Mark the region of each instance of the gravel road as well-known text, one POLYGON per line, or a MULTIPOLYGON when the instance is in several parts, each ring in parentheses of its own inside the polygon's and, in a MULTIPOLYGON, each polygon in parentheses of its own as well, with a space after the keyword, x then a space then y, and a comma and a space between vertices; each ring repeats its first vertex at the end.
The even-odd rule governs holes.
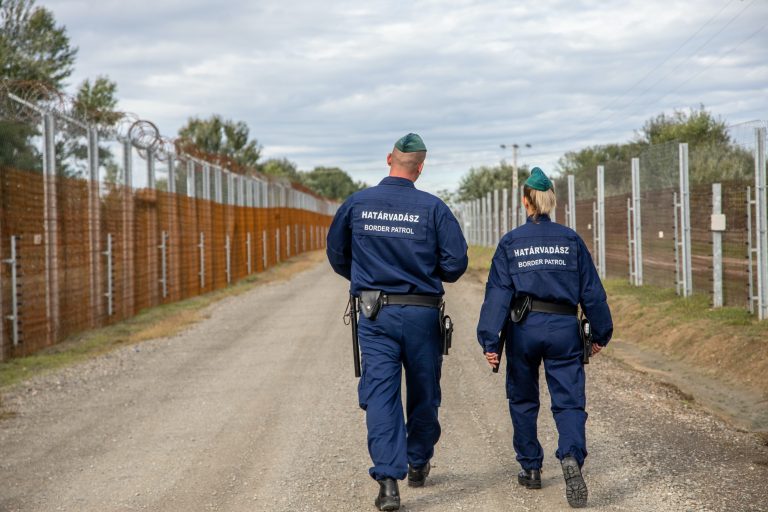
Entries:
MULTIPOLYGON (((18 415, 0 422, 0 511, 70 511, 359 511, 372 510, 377 486, 369 477, 363 412, 358 409, 348 330, 342 323, 346 286, 323 263, 284 282, 261 286, 246 294, 222 301, 208 310, 209 318, 174 338, 150 341, 29 382, 4 399, 18 415)), ((585 467, 592 508, 599 510, 654 511, 718 510, 741 511, 768 509, 768 448, 754 435, 737 431, 700 409, 675 390, 602 355, 588 367, 589 437, 591 454, 585 467)), ((567 511, 560 469, 554 458, 555 429, 547 406, 542 407, 540 434, 546 451, 543 491, 520 489, 514 480, 518 468, 511 445, 511 430, 501 376, 490 374, 473 336, 484 285, 470 275, 448 290, 449 312, 457 323, 452 354, 446 359, 443 372, 443 438, 438 445, 428 486, 416 490, 401 485, 404 511, 567 511)))

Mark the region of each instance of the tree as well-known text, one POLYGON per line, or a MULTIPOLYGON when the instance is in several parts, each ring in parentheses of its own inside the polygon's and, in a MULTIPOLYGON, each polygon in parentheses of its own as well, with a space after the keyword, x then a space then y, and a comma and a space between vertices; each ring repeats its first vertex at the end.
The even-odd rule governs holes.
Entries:
POLYGON ((687 142, 689 146, 690 183, 694 184, 733 179, 744 179, 751 172, 749 155, 731 141, 726 124, 701 106, 697 109, 686 111, 675 110, 671 115, 662 113, 646 121, 633 140, 625 143, 597 145, 566 153, 559 161, 557 167, 560 177, 556 182, 556 187, 565 186, 565 175, 575 175, 577 197, 593 197, 596 189, 596 170, 598 165, 605 165, 606 194, 610 195, 628 192, 631 188, 630 181, 631 158, 641 157, 641 182, 643 187, 664 188, 677 186, 677 174, 673 172, 677 156, 677 143, 687 142))
POLYGON ((78 89, 75 99, 74 109, 77 116, 88 121, 88 122, 105 126, 113 126, 121 119, 122 114, 116 110, 117 104, 117 83, 104 76, 99 76, 92 83, 88 78, 83 82, 78 89))
POLYGON ((717 119, 701 105, 698 109, 691 109, 687 112, 680 110, 676 110, 670 115, 660 114, 646 121, 638 136, 638 142, 646 145, 670 142, 687 142, 690 146, 713 145, 727 145, 730 141, 726 124, 721 119, 717 119))
POLYGON ((301 173, 301 182, 306 186, 317 193, 327 198, 342 201, 352 194, 367 187, 367 185, 361 182, 354 182, 348 174, 338 167, 315 167, 312 171, 301 173))
MULTIPOLYGON (((513 180, 513 168, 504 162, 499 165, 491 167, 487 166, 483 166, 476 168, 471 168, 467 174, 461 178, 458 190, 458 201, 467 201, 484 197, 488 192, 498 189, 511 188, 513 180)), ((518 168, 518 182, 522 184, 529 174, 529 170, 525 165, 518 168)))
MULTIPOLYGON (((98 77, 92 82, 87 78, 78 88, 73 106, 75 116, 90 123, 108 127, 114 126, 123 115, 116 111, 117 101, 117 84, 106 77, 98 77)), ((63 139, 56 144, 57 165, 57 173, 68 176, 85 176, 88 171, 87 163, 88 153, 86 134, 76 125, 63 132, 63 139)), ((114 156, 108 148, 100 145, 98 149, 100 166, 106 169, 105 181, 109 183, 116 183, 119 178, 119 167, 114 160, 114 156)))
POLYGON ((64 26, 57 26, 51 11, 41 7, 34 7, 34 0, 0 0, 0 65, 3 79, 41 82, 53 88, 60 89, 73 70, 77 49, 71 46, 64 26))
POLYGON ((260 171, 266 174, 276 176, 285 177, 293 181, 300 181, 301 178, 296 164, 285 158, 277 159, 276 157, 265 161, 260 167, 260 171))
POLYGON ((249 129, 246 123, 240 121, 224 120, 220 115, 213 115, 208 119, 191 118, 186 125, 179 130, 179 135, 183 143, 191 145, 190 152, 199 151, 203 156, 214 157, 222 157, 221 164, 226 165, 228 160, 245 169, 253 171, 258 169, 261 147, 256 140, 249 140, 249 129))
MULTIPOLYGON (((71 46, 64 26, 57 26, 51 12, 44 8, 34 6, 34 0, 0 0, 0 80, 6 81, 9 92, 21 93, 29 88, 19 82, 32 81, 42 83, 43 87, 33 89, 40 95, 47 89, 61 88, 65 79, 71 75, 77 50, 71 46)), ((22 169, 42 171, 42 158, 39 151, 31 141, 39 132, 35 125, 3 120, 0 123, 0 164, 22 169)), ((1 98, 0 105, 9 102, 8 98, 1 98)), ((28 99, 35 100, 42 99, 23 94, 28 99)))

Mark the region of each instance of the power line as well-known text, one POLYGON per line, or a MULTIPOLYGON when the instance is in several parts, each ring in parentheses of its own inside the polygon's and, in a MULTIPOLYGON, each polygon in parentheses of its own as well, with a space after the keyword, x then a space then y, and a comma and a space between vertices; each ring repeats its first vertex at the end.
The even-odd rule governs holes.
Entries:
POLYGON ((637 97, 622 107, 606 120, 606 121, 617 115, 628 107, 634 104, 638 99, 643 97, 648 92, 671 74, 679 69, 684 64, 688 62, 693 58, 716 37, 722 33, 726 29, 748 9, 757 0, 752 0, 738 12, 724 25, 718 31, 713 34, 703 43, 688 57, 683 60, 648 87, 643 90, 637 97))
POLYGON ((637 81, 626 91, 599 110, 596 115, 606 110, 618 101, 623 98, 633 90, 641 83, 662 66, 689 42, 695 37, 723 12, 727 8, 736 0, 731 0, 726 4, 706 22, 702 25, 681 44, 659 63, 650 70, 641 78, 637 81))

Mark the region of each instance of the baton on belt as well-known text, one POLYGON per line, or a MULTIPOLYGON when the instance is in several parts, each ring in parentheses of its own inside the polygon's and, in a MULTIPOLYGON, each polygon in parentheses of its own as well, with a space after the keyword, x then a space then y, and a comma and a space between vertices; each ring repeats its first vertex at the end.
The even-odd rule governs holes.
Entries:
POLYGON ((505 322, 505 325, 500 333, 499 342, 499 346, 497 354, 499 361, 497 365, 492 368, 492 373, 498 373, 500 368, 502 356, 505 346, 506 340, 508 333, 508 322, 505 322))
POLYGON ((357 299, 354 295, 350 293, 349 306, 350 323, 352 332, 352 338, 354 369, 355 377, 359 378, 361 375, 360 352, 358 334, 358 310, 357 299))

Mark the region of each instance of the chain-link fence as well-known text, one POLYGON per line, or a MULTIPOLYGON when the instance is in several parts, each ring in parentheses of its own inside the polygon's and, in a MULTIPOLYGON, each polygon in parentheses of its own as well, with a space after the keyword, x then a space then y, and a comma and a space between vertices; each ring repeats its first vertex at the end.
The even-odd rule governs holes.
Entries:
POLYGON ((221 166, 161 144, 146 143, 146 134, 133 129, 129 135, 87 124, 46 105, 12 98, 13 112, 7 106, 0 113, 0 261, 0 360, 25 355, 58 342, 74 333, 128 318, 144 309, 198 295, 222 287, 302 252, 322 248, 336 204, 320 197, 300 185, 258 174, 236 174, 221 166))
MULTIPOLYGON (((648 284, 676 289, 683 296, 699 293, 711 294, 713 307, 725 305, 748 308, 762 319, 768 318, 768 205, 766 198, 766 122, 753 122, 729 127, 728 140, 698 145, 692 149, 685 142, 672 142, 645 147, 632 159, 606 161, 587 174, 563 176, 556 180, 557 209, 554 217, 577 231, 587 244, 602 277, 627 278, 635 285, 648 284)), ((496 217, 513 219, 508 228, 514 228, 520 221, 507 210, 506 191, 495 191, 480 199, 459 204, 458 213, 471 244, 494 246, 508 229, 495 221, 496 217)))

